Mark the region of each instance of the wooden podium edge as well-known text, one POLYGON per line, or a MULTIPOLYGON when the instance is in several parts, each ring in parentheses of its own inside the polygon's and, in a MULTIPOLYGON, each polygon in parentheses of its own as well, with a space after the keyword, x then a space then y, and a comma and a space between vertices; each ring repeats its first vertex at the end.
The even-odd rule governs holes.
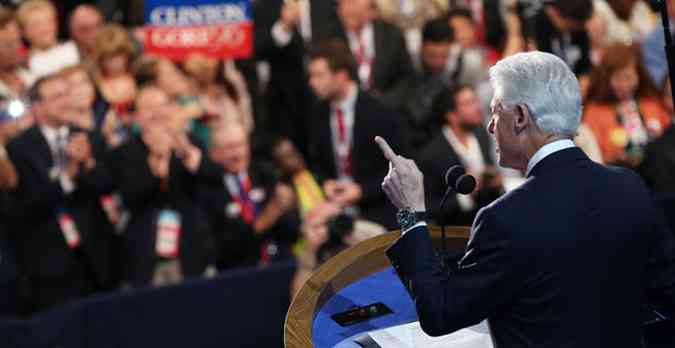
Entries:
MULTIPOLYGON (((400 237, 400 231, 396 230, 364 241, 338 254, 319 267, 306 282, 291 303, 286 317, 284 333, 285 348, 300 348, 313 347, 312 338, 312 324, 316 314, 321 307, 337 293, 348 285, 365 277, 370 274, 380 271, 391 265, 384 251, 400 237)), ((470 228, 462 226, 446 227, 446 236, 450 244, 466 243, 470 234, 470 228)), ((437 245, 440 240, 441 231, 439 227, 433 226, 429 230, 432 238, 437 245)))

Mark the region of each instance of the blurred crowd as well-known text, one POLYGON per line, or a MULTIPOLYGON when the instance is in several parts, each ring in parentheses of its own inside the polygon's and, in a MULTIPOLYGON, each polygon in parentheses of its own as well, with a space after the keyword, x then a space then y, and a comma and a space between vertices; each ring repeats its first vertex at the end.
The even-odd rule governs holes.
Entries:
MULTIPOLYGON (((436 224, 469 225, 478 210, 523 181, 522 174, 505 170, 494 164, 494 144, 485 128, 490 116, 488 68, 501 58, 534 49, 555 53, 578 75, 584 98, 584 116, 576 140, 594 161, 636 169, 655 192, 675 192, 675 130, 664 40, 658 9, 644 0, 253 0, 254 52, 248 59, 218 59, 195 53, 177 62, 144 52, 138 2, 96 1, 89 3, 62 1, 4 1, 0 13, 0 315, 29 315, 91 294, 178 283, 188 278, 207 277, 238 267, 259 266, 295 259, 299 267, 292 287, 297 291, 319 264, 347 247, 396 227, 395 212, 380 187, 389 166, 372 141, 376 135, 385 137, 396 151, 416 160, 425 176, 427 208, 436 224), (442 209, 437 206, 446 188, 442 178, 447 168, 460 163, 479 180, 477 188, 471 195, 452 197, 442 209)), ((675 1, 669 7, 675 23, 675 1)))

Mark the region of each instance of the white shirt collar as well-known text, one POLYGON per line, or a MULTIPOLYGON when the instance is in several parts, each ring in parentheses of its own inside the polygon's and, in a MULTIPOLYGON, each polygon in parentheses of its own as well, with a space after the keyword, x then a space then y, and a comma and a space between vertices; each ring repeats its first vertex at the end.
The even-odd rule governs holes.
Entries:
POLYGON ((355 106, 358 93, 358 89, 355 83, 352 83, 349 88, 349 90, 345 98, 339 101, 333 102, 333 109, 340 108, 344 112, 347 110, 353 110, 355 106))
POLYGON ((562 139, 547 144, 541 147, 530 159, 528 163, 527 169, 526 176, 528 176, 534 167, 541 161, 545 158, 554 153, 572 147, 576 147, 576 144, 572 140, 568 139, 562 139))
POLYGON ((66 138, 68 135, 68 129, 65 125, 59 128, 53 128, 46 125, 41 125, 40 130, 47 140, 50 146, 54 145, 59 135, 63 138, 66 138))

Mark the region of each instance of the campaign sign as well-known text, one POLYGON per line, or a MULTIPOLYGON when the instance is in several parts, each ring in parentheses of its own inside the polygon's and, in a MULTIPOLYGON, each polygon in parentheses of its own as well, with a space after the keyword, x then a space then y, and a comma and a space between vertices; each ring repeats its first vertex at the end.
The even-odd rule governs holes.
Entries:
POLYGON ((182 59, 194 52, 199 52, 215 58, 245 58, 251 56, 253 41, 253 26, 251 4, 251 0, 145 0, 145 50, 149 52, 173 59, 182 59))

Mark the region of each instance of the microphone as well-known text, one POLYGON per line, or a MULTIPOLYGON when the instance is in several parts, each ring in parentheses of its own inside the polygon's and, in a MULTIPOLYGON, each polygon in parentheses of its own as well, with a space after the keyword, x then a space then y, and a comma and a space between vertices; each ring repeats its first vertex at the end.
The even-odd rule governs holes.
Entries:
POLYGON ((476 188, 476 179, 472 176, 466 173, 466 171, 464 167, 460 165, 454 165, 447 170, 444 176, 444 181, 447 187, 446 191, 439 205, 439 209, 441 211, 450 193, 454 192, 465 195, 470 193, 476 188))
MULTIPOLYGON (((444 180, 447 187, 446 191, 439 205, 439 216, 441 211, 442 212, 444 204, 452 192, 465 195, 469 194, 476 188, 476 179, 468 173, 467 175, 465 168, 460 165, 454 165, 447 170, 444 177, 444 180)), ((447 251, 445 229, 445 224, 441 223, 442 250, 441 261, 441 268, 447 271, 446 259, 447 251)))

